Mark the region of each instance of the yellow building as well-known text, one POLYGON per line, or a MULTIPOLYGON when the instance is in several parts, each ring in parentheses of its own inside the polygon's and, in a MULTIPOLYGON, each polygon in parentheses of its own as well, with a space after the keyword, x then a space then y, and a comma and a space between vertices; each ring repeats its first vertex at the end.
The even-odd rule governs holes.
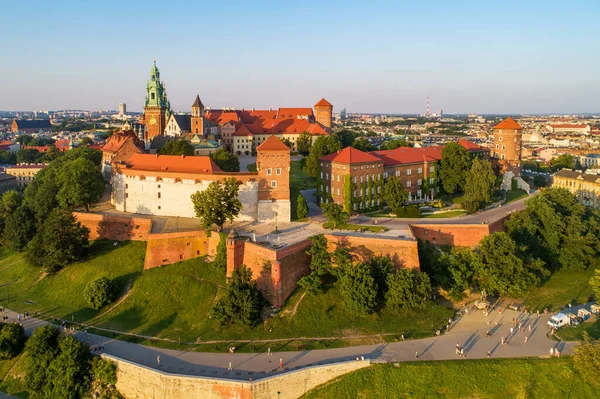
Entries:
POLYGON ((553 187, 561 188, 565 188, 572 192, 583 205, 589 206, 600 210, 600 175, 590 174, 586 174, 568 169, 562 169, 562 170, 554 174, 553 187))
POLYGON ((17 184, 19 188, 23 188, 31 182, 36 174, 47 166, 46 164, 18 164, 20 165, 11 166, 6 169, 6 174, 15 176, 17 184))

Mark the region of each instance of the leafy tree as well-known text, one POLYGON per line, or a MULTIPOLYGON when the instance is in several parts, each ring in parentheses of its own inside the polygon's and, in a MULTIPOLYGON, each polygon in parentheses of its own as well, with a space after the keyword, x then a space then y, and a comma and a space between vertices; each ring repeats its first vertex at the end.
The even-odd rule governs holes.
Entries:
POLYGON ((91 378, 90 373, 90 367, 91 355, 88 346, 79 341, 74 337, 70 335, 65 335, 60 337, 58 344, 58 354, 51 362, 48 370, 49 378, 46 382, 44 392, 50 394, 48 397, 60 399, 82 398, 87 394, 91 378))
POLYGON ((22 351, 25 343, 25 335, 23 327, 19 324, 11 323, 0 323, 0 359, 12 359, 22 351))
POLYGON ((7 217, 3 235, 3 244, 14 251, 22 251, 35 235, 35 223, 34 216, 29 207, 22 205, 7 217))
POLYGON ((383 191, 383 196, 388 205, 395 214, 399 217, 403 211, 405 206, 408 199, 408 193, 403 186, 401 180, 393 176, 389 176, 386 181, 383 191))
POLYGON ((27 353, 25 371, 25 384, 31 397, 40 399, 53 396, 46 395, 46 387, 50 382, 52 376, 50 372, 50 365, 58 354, 58 344, 59 332, 51 325, 44 325, 35 329, 31 337, 26 341, 25 348, 27 353))
POLYGON ((112 280, 106 277, 100 277, 88 284, 84 292, 84 296, 89 306, 93 309, 97 310, 111 303, 116 299, 117 293, 117 286, 112 280))
POLYGON ((491 201, 492 196, 496 179, 491 163, 487 161, 480 161, 477 157, 473 161, 471 168, 467 176, 467 180, 465 186, 465 193, 463 206, 468 212, 473 212, 479 209, 482 205, 491 201))
POLYGON ((373 311, 377 304, 376 300, 378 292, 378 287, 374 279, 371 275, 371 269, 369 265, 365 263, 358 263, 344 268, 339 279, 340 292, 346 306, 353 311, 362 314, 368 314, 373 311))
POLYGON ((584 333, 584 340, 575 347, 573 358, 574 367, 580 374, 585 381, 596 386, 600 386, 600 381, 598 378, 598 370, 600 370, 600 340, 593 341, 585 331, 584 333))
POLYGON ((473 287, 476 272, 481 271, 484 267, 479 253, 469 250, 457 251, 450 255, 443 254, 440 261, 446 268, 450 276, 450 281, 448 285, 448 292, 451 297, 456 300, 461 300, 465 291, 473 287))
POLYGON ((210 229, 212 225, 217 225, 221 231, 225 222, 229 220, 231 222, 239 213, 242 208, 242 204, 238 197, 239 183, 233 178, 228 178, 221 181, 211 182, 205 191, 197 192, 191 196, 195 211, 197 217, 201 219, 202 228, 210 229))
POLYGON ((220 169, 227 172, 240 172, 240 167, 239 158, 234 154, 227 151, 220 147, 217 151, 210 156, 220 169))
MULTIPOLYGON (((341 148, 345 148, 353 145, 354 142, 357 136, 357 135, 354 131, 347 129, 342 129, 337 131, 332 135, 341 143, 341 148)), ((326 155, 328 154, 323 154, 326 155)))
POLYGON ((79 141, 78 146, 88 146, 93 144, 93 140, 88 137, 84 137, 79 141))
POLYGON ((0 151, 0 164, 8 164, 12 165, 16 164, 17 160, 17 157, 15 152, 9 151, 0 151))
POLYGON ((89 246, 89 229, 77 222, 71 212, 65 210, 57 209, 50 214, 28 246, 27 258, 32 265, 43 267, 50 273, 54 273, 71 263, 81 260, 87 253, 89 246))
POLYGON ((449 289, 451 278, 446 263, 441 261, 442 252, 429 242, 418 239, 418 252, 420 267, 423 272, 427 273, 433 283, 447 289, 449 289))
POLYGON ((571 168, 571 169, 575 167, 575 162, 576 160, 574 156, 570 154, 562 154, 557 157, 552 158, 550 161, 550 165, 553 171, 556 171, 565 168, 571 168))
POLYGON ((292 143, 289 138, 284 138, 281 140, 289 149, 290 147, 290 151, 293 147, 292 143))
POLYGON ((93 383, 91 387, 90 397, 97 397, 107 399, 121 399, 122 397, 117 390, 115 386, 117 380, 116 369, 116 364, 108 359, 103 359, 100 357, 94 356, 91 362, 91 373, 93 377, 93 383))
POLYGON ((51 146, 47 151, 43 153, 41 161, 48 164, 49 163, 61 157, 63 155, 62 154, 55 146, 51 146))
POLYGON ((545 187, 549 184, 548 183, 545 177, 541 175, 534 175, 533 180, 533 185, 540 188, 545 187))
POLYGON ((17 163, 36 163, 40 162, 43 156, 42 152, 41 154, 37 149, 28 148, 30 149, 20 149, 17 153, 17 163))
POLYGON ((427 301, 431 294, 432 290, 430 280, 426 273, 421 272, 415 269, 399 269, 394 273, 390 273, 387 278, 388 291, 386 295, 387 302, 387 306, 398 311, 405 308, 414 308, 421 309, 425 308, 427 301))
POLYGON ((320 163, 319 159, 324 156, 342 149, 342 144, 336 136, 319 136, 314 142, 311 148, 305 164, 305 170, 308 175, 316 179, 320 174, 320 163))
POLYGON ((216 255, 212 263, 218 270, 225 272, 227 267, 227 256, 226 237, 226 233, 219 233, 220 239, 219 243, 217 246, 217 250, 216 255))
POLYGON ((593 290, 595 294, 596 299, 600 301, 600 269, 595 269, 594 274, 591 278, 589 282, 589 283, 593 290))
POLYGON ((225 294, 213 307, 211 311, 211 317, 218 321, 222 325, 228 325, 236 323, 248 327, 255 325, 260 319, 260 314, 262 306, 262 297, 257 287, 256 281, 252 279, 252 271, 243 265, 234 270, 228 280, 228 285, 225 294))
POLYGON ((10 190, 2 195, 0 199, 0 236, 3 232, 6 224, 6 221, 11 214, 22 204, 22 195, 14 190, 10 190))
POLYGON ((367 138, 363 137, 359 137, 352 143, 352 147, 364 152, 368 152, 372 150, 373 149, 371 144, 367 138))
POLYGON ((381 147, 382 150, 393 150, 397 148, 404 147, 410 147, 410 145, 403 139, 392 139, 394 140, 387 141, 382 144, 381 147))
POLYGON ((378 288, 378 294, 379 298, 384 298, 386 293, 388 289, 387 282, 387 276, 395 270, 394 264, 392 260, 389 256, 376 256, 370 259, 369 264, 372 276, 378 288))
POLYGON ((63 161, 66 157, 64 157, 38 172, 35 179, 29 183, 24 192, 24 204, 34 212, 37 227, 40 226, 54 209, 58 208, 59 204, 56 198, 60 187, 58 183, 58 172, 60 168, 58 162, 63 161))
POLYGON ((303 157, 308 155, 312 146, 312 135, 306 131, 303 131, 299 136, 297 140, 296 141, 296 146, 299 153, 299 154, 303 156, 303 157))
POLYGON ((86 146, 80 146, 73 149, 67 151, 61 159, 66 162, 66 161, 70 161, 75 160, 80 158, 84 158, 92 161, 95 165, 100 166, 102 159, 102 152, 91 148, 86 146))
POLYGON ((22 145, 33 145, 35 141, 35 138, 29 135, 21 135, 14 141, 22 145))
POLYGON ((310 273, 300 279, 298 284, 306 289, 307 292, 314 294, 318 293, 322 290, 323 282, 322 277, 330 271, 331 265, 330 255, 327 250, 327 240, 324 235, 321 234, 311 237, 312 245, 306 252, 311 258, 310 269, 310 273))
POLYGON ((66 208, 85 206, 86 212, 88 212, 91 204, 99 200, 104 191, 105 183, 103 176, 99 168, 90 160, 84 158, 80 158, 73 161, 65 163, 58 173, 58 182, 60 188, 57 194, 57 198, 60 204, 66 208))
POLYGON ((302 219, 307 217, 309 212, 308 205, 306 200, 302 194, 299 194, 297 200, 297 204, 296 215, 298 219, 302 219))
POLYGON ((344 209, 341 205, 331 202, 326 203, 322 203, 321 208, 323 212, 326 216, 329 222, 332 223, 334 228, 338 228, 341 225, 346 223, 350 215, 344 209))
POLYGON ((190 143, 185 140, 177 140, 175 141, 170 141, 166 143, 163 147, 159 149, 158 153, 162 155, 181 155, 194 156, 194 147, 190 143))
POLYGON ((466 149, 458 143, 451 142, 446 144, 445 144, 442 150, 442 156, 439 174, 443 188, 449 194, 464 190, 468 172, 470 167, 470 157, 466 149))

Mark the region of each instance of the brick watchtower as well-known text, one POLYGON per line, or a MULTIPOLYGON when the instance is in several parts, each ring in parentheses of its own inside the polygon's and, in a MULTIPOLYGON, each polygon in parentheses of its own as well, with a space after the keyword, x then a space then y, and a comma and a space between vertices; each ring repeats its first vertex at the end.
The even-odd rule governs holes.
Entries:
POLYGON ((200 99, 198 94, 192 106, 191 121, 191 132, 195 134, 199 134, 204 135, 204 112, 205 108, 200 99))
POLYGON ((329 133, 331 131, 332 123, 332 115, 333 105, 323 98, 313 106, 314 107, 316 118, 316 122, 324 126, 329 133))
POLYGON ((164 133, 166 123, 172 112, 170 108, 170 104, 167 98, 164 82, 160 82, 160 74, 155 61, 151 71, 150 80, 147 84, 147 95, 144 107, 144 122, 147 127, 147 138, 151 138, 164 133))
POLYGON ((509 171, 513 172, 515 177, 520 177, 521 159, 522 127, 510 117, 509 117, 494 127, 494 145, 491 152, 495 161, 500 165, 502 173, 509 171))
POLYGON ((257 157, 256 162, 259 182, 258 185, 258 220, 266 222, 273 221, 277 218, 277 222, 289 222, 291 218, 290 183, 289 175, 291 166, 290 153, 290 148, 287 146, 275 136, 271 136, 257 147, 257 157))

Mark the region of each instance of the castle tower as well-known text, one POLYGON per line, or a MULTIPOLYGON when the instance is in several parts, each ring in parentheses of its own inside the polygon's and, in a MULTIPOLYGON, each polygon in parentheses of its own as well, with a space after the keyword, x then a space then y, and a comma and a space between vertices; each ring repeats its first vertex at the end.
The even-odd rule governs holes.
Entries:
POLYGON ((332 115, 333 105, 323 98, 314 105, 315 114, 316 118, 316 122, 320 123, 322 125, 326 128, 328 132, 331 131, 332 123, 332 115))
POLYGON ((164 82, 160 82, 160 73, 154 60, 154 64, 151 70, 150 79, 147 84, 147 95, 144 108, 144 122, 147 127, 147 138, 151 139, 160 134, 163 134, 168 119, 171 113, 170 104, 167 98, 164 82))
POLYGON ((494 145, 491 151, 494 159, 501 167, 502 172, 511 171, 514 173, 514 177, 520 177, 521 159, 522 127, 510 117, 509 117, 494 127, 494 145))
POLYGON ((290 153, 290 148, 287 146, 275 136, 271 136, 256 148, 257 154, 256 162, 259 182, 258 183, 258 221, 263 222, 291 222, 290 182, 289 174, 291 166, 290 153))
POLYGON ((204 121, 203 117, 205 108, 200 99, 198 94, 192 106, 191 121, 191 133, 203 135, 204 133, 204 121))

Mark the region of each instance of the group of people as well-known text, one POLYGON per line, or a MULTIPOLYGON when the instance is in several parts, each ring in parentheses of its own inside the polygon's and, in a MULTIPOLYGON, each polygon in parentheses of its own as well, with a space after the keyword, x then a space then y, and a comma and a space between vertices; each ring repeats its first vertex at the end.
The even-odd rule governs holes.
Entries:
POLYGON ((465 357, 464 348, 459 345, 461 344, 457 343, 456 346, 455 351, 457 355, 461 358, 463 358, 465 357))

